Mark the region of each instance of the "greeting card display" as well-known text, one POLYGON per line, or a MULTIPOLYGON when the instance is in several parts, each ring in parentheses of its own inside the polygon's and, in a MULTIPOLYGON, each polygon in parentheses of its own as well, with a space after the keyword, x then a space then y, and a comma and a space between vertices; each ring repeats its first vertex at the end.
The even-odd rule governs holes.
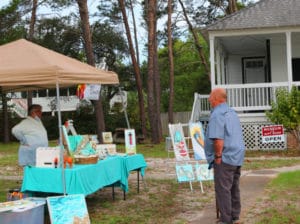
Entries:
POLYGON ((125 129, 125 149, 127 154, 136 154, 136 143, 135 130, 133 129, 125 129))

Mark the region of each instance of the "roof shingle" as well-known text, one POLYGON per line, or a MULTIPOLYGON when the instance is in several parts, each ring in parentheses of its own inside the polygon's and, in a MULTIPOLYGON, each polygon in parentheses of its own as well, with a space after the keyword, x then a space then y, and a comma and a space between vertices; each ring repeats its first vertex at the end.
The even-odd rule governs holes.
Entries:
POLYGON ((259 28, 285 27, 290 26, 300 26, 300 0, 261 0, 261 1, 248 8, 246 8, 223 18, 208 26, 207 28, 209 31, 218 30, 227 30, 259 28))

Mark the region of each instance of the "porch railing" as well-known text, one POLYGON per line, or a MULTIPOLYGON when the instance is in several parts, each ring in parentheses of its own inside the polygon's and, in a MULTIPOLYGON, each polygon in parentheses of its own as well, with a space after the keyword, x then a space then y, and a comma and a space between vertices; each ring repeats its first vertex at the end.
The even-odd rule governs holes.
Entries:
MULTIPOLYGON (((215 86, 226 89, 227 95, 227 101, 229 105, 239 112, 260 112, 271 109, 271 103, 276 101, 276 90, 281 88, 288 89, 288 82, 278 82, 276 83, 266 83, 244 84, 237 84, 219 85, 215 86)), ((209 113, 210 109, 210 105, 208 101, 209 95, 205 95, 195 94, 195 100, 194 105, 193 112, 204 115, 209 113), (196 100, 198 102, 195 104, 196 100)), ((300 86, 300 82, 293 82, 293 86, 300 86)))

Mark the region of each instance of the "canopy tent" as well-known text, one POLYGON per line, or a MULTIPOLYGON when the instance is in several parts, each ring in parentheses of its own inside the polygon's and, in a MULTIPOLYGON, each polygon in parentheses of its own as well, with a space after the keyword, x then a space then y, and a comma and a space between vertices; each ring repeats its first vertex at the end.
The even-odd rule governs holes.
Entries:
MULTIPOLYGON (((2 93, 41 89, 46 88, 56 88, 57 98, 58 124, 60 136, 59 143, 63 150, 61 124, 62 126, 61 118, 59 94, 59 88, 64 87, 73 86, 84 83, 89 84, 118 84, 119 82, 117 74, 113 72, 101 70, 89 65, 35 44, 24 39, 22 39, 0 46, 0 86, 2 93)), ((62 168, 64 188, 65 190, 64 171, 62 168)), ((63 154, 61 154, 61 166, 63 159, 63 154)))
POLYGON ((3 92, 12 92, 28 90, 34 90, 44 88, 55 88, 57 83, 58 83, 60 87, 66 87, 83 83, 94 84, 119 84, 117 73, 101 70, 72 58, 71 58, 35 44, 24 39, 21 39, 16 41, 0 46, 0 85, 3 92))

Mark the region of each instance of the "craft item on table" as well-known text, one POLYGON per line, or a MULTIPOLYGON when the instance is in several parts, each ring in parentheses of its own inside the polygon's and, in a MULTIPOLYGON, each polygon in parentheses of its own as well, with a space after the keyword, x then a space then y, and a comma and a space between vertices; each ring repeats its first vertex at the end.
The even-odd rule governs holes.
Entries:
POLYGON ((112 133, 110 132, 102 132, 103 143, 106 144, 111 144, 113 142, 112 133))
POLYGON ((97 163, 98 159, 98 155, 97 155, 95 150, 93 149, 91 143, 90 145, 89 137, 88 135, 84 135, 81 137, 83 137, 82 139, 77 146, 75 151, 73 155, 74 155, 74 159, 76 164, 86 164, 97 163))
POLYGON ((74 167, 73 166, 73 158, 70 156, 64 155, 64 168, 66 168, 68 163, 68 167, 70 168, 74 167))
POLYGON ((93 164, 97 163, 99 158, 98 155, 83 156, 81 155, 74 155, 74 160, 75 164, 93 164))
POLYGON ((116 149, 116 145, 114 144, 98 144, 97 143, 95 151, 99 155, 99 159, 103 159, 107 157, 108 156, 112 156, 117 155, 116 149))
POLYGON ((43 167, 52 168, 56 168, 58 167, 61 149, 58 147, 38 147, 36 151, 36 167, 43 167))
POLYGON ((99 144, 98 137, 97 135, 89 135, 89 137, 90 143, 93 149, 96 149, 96 145, 99 144))

